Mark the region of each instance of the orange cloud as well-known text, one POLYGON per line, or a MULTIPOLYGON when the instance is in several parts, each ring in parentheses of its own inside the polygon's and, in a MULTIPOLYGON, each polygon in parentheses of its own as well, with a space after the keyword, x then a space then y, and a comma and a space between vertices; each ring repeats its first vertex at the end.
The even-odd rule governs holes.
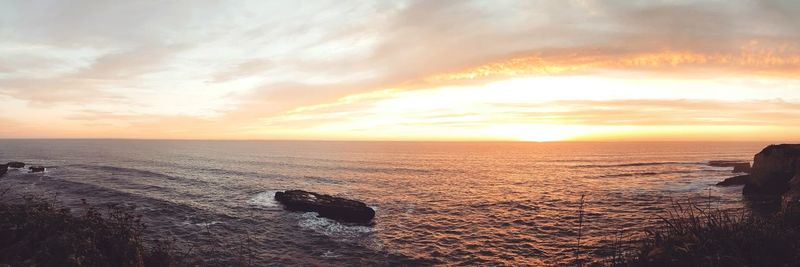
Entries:
POLYGON ((800 77, 800 55, 791 52, 793 49, 787 45, 782 46, 778 49, 770 49, 760 48, 757 41, 742 47, 738 53, 708 53, 670 50, 635 52, 630 53, 596 49, 574 50, 564 50, 553 52, 536 52, 531 55, 512 58, 465 69, 459 71, 429 76, 425 80, 431 82, 439 82, 478 79, 499 79, 517 76, 562 74, 570 74, 601 70, 629 70, 652 71, 670 73, 689 74, 693 71, 704 70, 721 70, 738 73, 760 75, 773 75, 789 77, 800 77))

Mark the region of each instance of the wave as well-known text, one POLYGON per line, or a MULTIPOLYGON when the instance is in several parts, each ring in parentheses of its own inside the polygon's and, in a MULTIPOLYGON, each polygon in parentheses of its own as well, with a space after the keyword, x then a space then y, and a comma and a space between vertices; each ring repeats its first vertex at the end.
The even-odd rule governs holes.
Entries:
POLYGON ((615 178, 620 177, 643 176, 653 176, 667 174, 681 174, 696 173, 699 171, 693 170, 682 170, 678 171, 673 171, 651 172, 642 172, 626 173, 612 174, 596 176, 599 178, 615 178))
POLYGON ((125 203, 137 205, 137 210, 144 211, 158 211, 167 208, 173 208, 177 210, 193 212, 190 214, 199 214, 199 210, 190 206, 152 196, 120 189, 104 186, 105 185, 90 182, 70 180, 48 175, 46 180, 37 180, 27 179, 31 174, 26 174, 23 176, 16 176, 13 184, 15 188, 26 188, 25 193, 46 194, 52 192, 58 192, 60 200, 80 203, 76 200, 84 199, 93 200, 88 203, 125 203), (28 186, 35 185, 35 187, 28 186))
POLYGON ((274 199, 274 196, 277 191, 266 191, 258 194, 246 202, 250 205, 260 206, 265 207, 278 207, 279 203, 274 199))
POLYGON ((224 176, 248 177, 261 178, 293 178, 288 176, 275 174, 265 174, 256 172, 240 171, 227 169, 213 168, 195 168, 194 171, 205 172, 213 175, 224 176))
MULTIPOLYGON (((442 168, 424 168, 402 167, 383 166, 353 165, 329 165, 309 164, 285 162, 253 161, 237 161, 241 163, 263 167, 268 166, 273 166, 279 168, 310 169, 324 171, 344 171, 362 173, 379 173, 396 174, 400 173, 411 174, 451 173, 458 172, 463 172, 463 170, 442 168)), ((199 170, 203 170, 217 172, 237 173, 236 171, 219 169, 217 168, 199 168, 199 170)))
POLYGON ((73 164, 75 165, 68 165, 68 167, 75 167, 84 169, 101 171, 108 172, 116 174, 127 174, 136 177, 156 178, 169 180, 192 184, 208 184, 208 182, 200 180, 193 179, 177 176, 173 176, 169 175, 146 170, 103 165, 73 164))
POLYGON ((224 224, 224 222, 218 221, 197 222, 196 222, 190 221, 184 221, 177 224, 183 227, 190 227, 195 226, 193 227, 207 228, 207 227, 219 224, 224 224))
POLYGON ((650 166, 673 165, 704 165, 704 162, 634 162, 636 163, 613 164, 598 164, 578 165, 575 167, 596 168, 620 167, 629 167, 650 166))
POLYGON ((298 225, 303 228, 312 230, 313 231, 326 236, 338 239, 350 240, 354 240, 370 234, 374 231, 374 227, 367 226, 349 225, 338 222, 334 220, 318 216, 318 213, 312 212, 305 212, 303 213, 299 213, 298 218, 298 225))
POLYGON ((310 176, 308 175, 299 177, 295 176, 291 176, 276 174, 269 174, 254 172, 231 170, 222 169, 216 168, 200 168, 195 171, 205 172, 213 175, 224 176, 247 177, 252 178, 273 179, 296 180, 296 179, 311 180, 318 183, 335 184, 342 184, 345 182, 331 177, 310 176))

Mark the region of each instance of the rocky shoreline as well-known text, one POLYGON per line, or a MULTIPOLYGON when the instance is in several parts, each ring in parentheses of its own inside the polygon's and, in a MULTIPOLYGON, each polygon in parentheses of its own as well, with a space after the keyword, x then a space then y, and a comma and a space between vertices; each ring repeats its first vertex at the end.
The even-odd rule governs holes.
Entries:
POLYGON ((780 198, 784 209, 800 202, 800 144, 780 144, 767 146, 754 156, 753 164, 749 171, 749 174, 736 176, 724 180, 716 185, 720 186, 744 185, 742 192, 746 195, 756 195, 780 198))
MULTIPOLYGON (((4 176, 8 171, 10 169, 23 169, 23 168, 28 165, 25 163, 16 161, 12 161, 5 164, 0 164, 0 177, 4 176)), ((29 173, 34 173, 45 172, 47 168, 43 166, 29 166, 28 169, 29 173)))

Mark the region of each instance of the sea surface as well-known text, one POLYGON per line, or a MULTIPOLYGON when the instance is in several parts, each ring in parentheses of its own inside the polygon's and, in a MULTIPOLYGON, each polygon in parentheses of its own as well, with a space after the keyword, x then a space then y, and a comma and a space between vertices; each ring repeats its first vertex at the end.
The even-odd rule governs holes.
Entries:
POLYGON ((741 198, 741 187, 716 187, 712 185, 731 175, 731 169, 706 166, 709 160, 750 160, 766 143, 615 143, 393 142, 236 141, 40 140, 0 140, 0 162, 15 160, 48 167, 46 173, 34 174, 13 170, 0 180, 0 187, 11 187, 13 191, 47 195, 79 211, 82 198, 94 205, 119 205, 145 216, 148 238, 173 240, 182 247, 213 260, 209 265, 228 265, 245 262, 256 266, 279 266, 498 265, 533 266, 574 264, 578 247, 581 261, 598 261, 609 255, 619 240, 632 240, 659 222, 657 218, 678 201, 689 201, 718 208, 747 208, 749 203, 741 198), (378 211, 373 226, 344 225, 309 213, 287 212, 273 200, 274 191, 300 189, 361 200, 378 211), (578 246, 580 196, 584 196, 582 239, 578 246))

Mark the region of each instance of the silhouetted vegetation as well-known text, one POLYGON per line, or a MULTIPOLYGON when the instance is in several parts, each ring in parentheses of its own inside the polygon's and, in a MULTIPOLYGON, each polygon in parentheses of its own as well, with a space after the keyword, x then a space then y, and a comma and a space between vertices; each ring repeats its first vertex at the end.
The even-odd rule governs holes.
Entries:
POLYGON ((0 201, 0 257, 0 266, 8 265, 13 266, 180 266, 193 265, 186 256, 178 252, 170 242, 158 241, 146 246, 142 236, 145 225, 141 222, 141 218, 123 209, 111 206, 101 209, 90 206, 84 202, 86 208, 79 214, 72 214, 69 209, 60 206, 54 201, 39 197, 23 196, 11 201, 0 201))
POLYGON ((617 251, 612 259, 604 265, 613 266, 795 266, 800 260, 800 209, 795 207, 768 216, 756 215, 746 211, 730 211, 703 209, 694 204, 675 204, 673 209, 665 214, 661 219, 662 223, 660 227, 646 231, 646 235, 641 241, 641 246, 635 251, 617 251))

